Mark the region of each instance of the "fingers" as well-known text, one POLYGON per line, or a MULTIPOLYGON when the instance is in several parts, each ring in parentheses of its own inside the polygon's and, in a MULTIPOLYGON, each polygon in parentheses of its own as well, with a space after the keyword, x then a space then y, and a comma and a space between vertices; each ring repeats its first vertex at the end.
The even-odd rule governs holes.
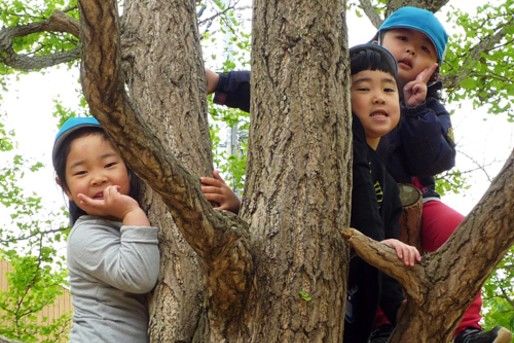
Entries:
POLYGON ((218 179, 211 177, 200 177, 200 181, 202 185, 202 187, 205 186, 221 187, 222 186, 222 182, 218 179))
POLYGON ((211 192, 207 193, 203 192, 204 196, 209 202, 214 202, 219 204, 225 200, 225 196, 221 193, 213 193, 211 192))
POLYGON ((421 262, 421 256, 418 250, 413 246, 408 245, 395 239, 388 239, 381 242, 394 249, 396 253, 398 258, 403 262, 405 266, 409 267, 414 266, 416 262, 421 262))
POLYGON ((438 64, 436 63, 425 69, 417 75, 416 80, 420 81, 426 84, 430 79, 437 68, 438 64))
POLYGON ((410 267, 414 266, 416 262, 420 262, 421 261, 421 257, 418 251, 415 247, 406 245, 404 247, 403 256, 404 256, 403 260, 404 264, 408 267, 410 267))
POLYGON ((426 99, 428 89, 426 83, 418 81, 419 80, 415 80, 410 82, 405 85, 403 90, 404 94, 404 100, 406 105, 410 107, 414 107, 418 106, 423 103, 426 99))
POLYGON ((223 192, 220 186, 206 186, 202 185, 201 188, 202 193, 207 194, 223 194, 223 192))

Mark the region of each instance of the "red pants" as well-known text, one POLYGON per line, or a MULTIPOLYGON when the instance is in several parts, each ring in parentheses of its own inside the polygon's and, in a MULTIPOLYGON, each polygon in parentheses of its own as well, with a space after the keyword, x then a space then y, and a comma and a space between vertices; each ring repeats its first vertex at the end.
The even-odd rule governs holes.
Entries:
MULTIPOLYGON (((427 252, 431 252, 436 250, 443 245, 463 220, 464 216, 457 212, 440 201, 434 200, 423 203, 421 238, 421 243, 423 251, 427 252)), ((482 329, 478 322, 482 319, 480 313, 482 302, 480 291, 475 297, 464 313, 459 324, 455 330, 454 335, 457 335, 466 328, 473 328, 482 329)), ((376 325, 380 326, 388 323, 389 321, 381 309, 378 309, 376 317, 376 325)))
MULTIPOLYGON (((463 220, 464 216, 446 205, 439 200, 425 202, 423 206, 422 218, 421 239, 422 249, 427 252, 431 252, 436 250, 443 245, 463 220)), ((480 312, 482 303, 480 291, 475 297, 464 313, 459 324, 455 330, 455 336, 463 330, 469 327, 481 329, 479 322, 481 318, 480 312)))

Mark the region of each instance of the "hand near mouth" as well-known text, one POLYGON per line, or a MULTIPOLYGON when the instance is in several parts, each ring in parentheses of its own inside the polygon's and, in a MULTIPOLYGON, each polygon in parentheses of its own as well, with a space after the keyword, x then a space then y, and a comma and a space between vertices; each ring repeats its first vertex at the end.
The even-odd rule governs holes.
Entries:
POLYGON ((103 197, 97 196, 97 194, 92 198, 82 193, 76 194, 79 201, 78 206, 88 214, 102 217, 111 218, 121 221, 126 225, 143 226, 150 226, 146 216, 135 199, 119 192, 119 186, 115 185, 111 185, 106 187, 103 192, 103 197))
POLYGON ((404 96, 404 100, 405 104, 409 107, 414 107, 418 106, 424 102, 426 98, 428 89, 427 83, 430 79, 437 68, 438 64, 434 63, 433 65, 425 69, 416 76, 415 80, 410 81, 404 86, 403 90, 404 96))

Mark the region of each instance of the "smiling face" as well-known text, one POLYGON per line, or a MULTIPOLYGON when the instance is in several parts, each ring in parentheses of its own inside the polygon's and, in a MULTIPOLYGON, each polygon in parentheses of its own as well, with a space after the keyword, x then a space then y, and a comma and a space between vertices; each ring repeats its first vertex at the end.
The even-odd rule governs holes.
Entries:
POLYGON ((351 97, 352 111, 359 119, 364 129, 368 145, 374 149, 377 147, 381 137, 390 132, 399 123, 400 115, 399 95, 396 82, 392 75, 383 71, 375 70, 364 70, 351 76, 351 97))
POLYGON ((437 55, 435 47, 426 35, 418 31, 409 29, 392 29, 385 32, 382 39, 382 46, 389 50, 397 60, 398 65, 399 79, 403 85, 415 79, 419 73, 437 62, 437 55))
POLYGON ((103 197, 103 192, 106 187, 110 185, 115 185, 119 186, 119 192, 123 194, 129 194, 130 186, 130 180, 126 166, 121 157, 108 140, 102 133, 97 132, 81 136, 73 140, 70 144, 70 148, 69 153, 66 159, 65 172, 65 191, 67 195, 75 204, 80 205, 77 195, 81 193, 89 197, 98 199, 103 197))

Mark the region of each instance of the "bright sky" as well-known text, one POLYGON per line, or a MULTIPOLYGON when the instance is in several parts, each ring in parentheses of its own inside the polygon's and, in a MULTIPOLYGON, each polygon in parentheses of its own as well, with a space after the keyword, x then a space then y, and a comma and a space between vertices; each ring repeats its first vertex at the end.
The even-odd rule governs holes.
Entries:
MULTIPOLYGON (((79 87, 77 70, 68 71, 63 68, 53 68, 44 74, 36 73, 20 76, 18 80, 11 79, 8 85, 8 92, 3 94, 3 99, 0 105, 0 114, 7 113, 6 124, 8 129, 15 129, 18 141, 18 152, 27 158, 43 162, 48 167, 27 179, 27 188, 43 195, 49 208, 57 209, 65 203, 61 190, 54 183, 54 174, 52 170, 50 152, 56 130, 57 120, 52 117, 54 99, 58 99, 68 108, 78 109, 78 94, 75 88, 79 87)), ((448 109, 454 109, 455 113, 452 117, 458 149, 457 165, 461 170, 478 169, 473 160, 483 165, 491 178, 497 174, 514 147, 514 123, 508 123, 504 117, 492 117, 483 110, 472 110, 468 104, 461 104, 462 108, 453 105, 448 109)), ((458 195, 448 195, 443 198, 448 204, 464 214, 468 213, 487 189, 489 181, 485 173, 477 170, 469 178, 470 188, 458 195)), ((372 37, 374 30, 365 18, 352 18, 349 27, 350 46, 356 44, 365 42, 372 37)), ((465 2, 471 8, 484 1, 469 1, 465 2)), ((439 18, 444 22, 444 16, 439 18)), ((451 32, 447 24, 447 29, 451 32)))

